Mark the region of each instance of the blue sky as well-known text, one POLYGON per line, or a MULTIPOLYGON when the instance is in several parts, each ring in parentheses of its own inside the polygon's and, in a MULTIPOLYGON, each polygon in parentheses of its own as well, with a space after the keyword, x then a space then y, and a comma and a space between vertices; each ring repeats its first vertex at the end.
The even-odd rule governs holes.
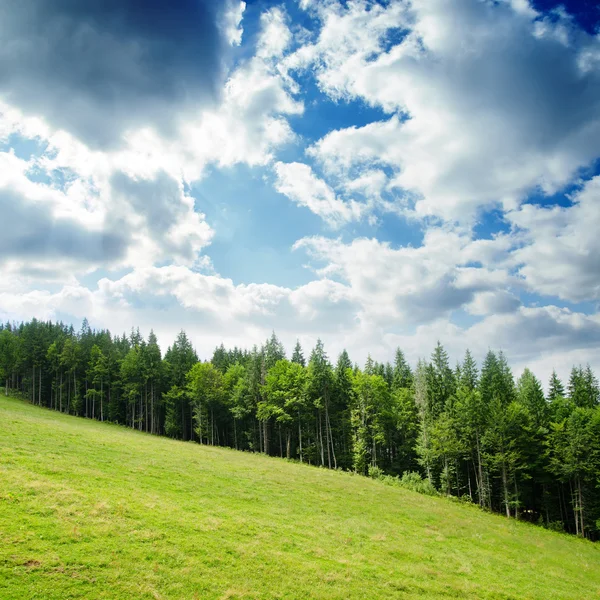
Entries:
POLYGON ((468 346, 480 359, 489 347, 504 350, 517 370, 529 364, 545 379, 554 366, 564 375, 574 362, 599 366, 600 227, 600 11, 595 3, 512 0, 348 0, 240 1, 106 2, 101 7, 35 0, 30 11, 0 1, 0 208, 9 224, 0 243, 0 317, 82 319, 117 332, 139 325, 146 334, 154 327, 164 348, 184 326, 203 357, 217 344, 260 344, 274 328, 290 350, 297 337, 309 349, 320 336, 333 357, 346 346, 354 360, 390 359, 399 344, 413 361, 429 354, 438 338, 457 360, 468 346))

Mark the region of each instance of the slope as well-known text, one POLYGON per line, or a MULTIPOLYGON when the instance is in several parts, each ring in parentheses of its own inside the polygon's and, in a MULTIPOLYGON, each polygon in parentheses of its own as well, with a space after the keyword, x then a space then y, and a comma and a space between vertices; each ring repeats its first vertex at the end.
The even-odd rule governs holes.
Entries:
POLYGON ((578 600, 600 596, 600 548, 588 542, 496 516, 440 498, 430 498, 346 473, 334 472, 272 458, 159 438, 115 426, 63 415, 0 396, 0 598, 418 598, 554 598, 578 600))

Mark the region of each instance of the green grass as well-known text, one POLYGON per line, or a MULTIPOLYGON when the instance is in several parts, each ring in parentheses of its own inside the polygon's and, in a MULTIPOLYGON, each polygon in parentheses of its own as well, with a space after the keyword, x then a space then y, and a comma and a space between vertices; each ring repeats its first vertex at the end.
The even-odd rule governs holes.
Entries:
POLYGON ((600 598, 600 547, 588 542, 496 516, 441 498, 430 498, 364 478, 261 456, 157 438, 116 426, 73 418, 0 396, 0 598, 21 599, 114 598, 340 598, 494 598, 585 599, 600 598))

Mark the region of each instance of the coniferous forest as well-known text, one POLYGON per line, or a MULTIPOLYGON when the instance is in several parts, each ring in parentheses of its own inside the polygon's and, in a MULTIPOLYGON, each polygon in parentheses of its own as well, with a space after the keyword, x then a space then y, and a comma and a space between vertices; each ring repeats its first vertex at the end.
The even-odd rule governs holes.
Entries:
POLYGON ((314 348, 304 350, 297 343, 290 357, 274 333, 262 346, 248 349, 217 347, 210 362, 201 362, 183 330, 163 356, 153 332, 145 341, 138 330, 121 336, 91 329, 85 320, 79 332, 69 325, 35 320, 25 323, 0 325, 0 372, 7 395, 20 395, 36 405, 82 417, 113 422, 153 434, 286 458, 332 469, 344 469, 390 481, 396 477, 422 484, 420 488, 479 505, 483 509, 595 540, 600 537, 600 417, 598 381, 589 366, 574 366, 565 383, 553 373, 545 395, 541 382, 527 368, 516 381, 504 354, 489 351, 479 366, 468 350, 454 366, 443 346, 438 343, 428 361, 420 359, 413 371, 400 348, 391 363, 377 363, 369 358, 363 366, 356 365, 345 351, 333 359, 319 340, 314 348))

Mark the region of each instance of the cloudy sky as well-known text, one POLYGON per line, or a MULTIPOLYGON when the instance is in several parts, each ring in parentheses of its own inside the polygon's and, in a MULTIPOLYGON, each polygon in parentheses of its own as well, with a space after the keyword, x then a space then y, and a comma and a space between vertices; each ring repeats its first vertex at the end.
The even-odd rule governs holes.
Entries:
POLYGON ((600 369, 600 87, 600 12, 595 3, 510 0, 292 0, 288 2, 224 0, 106 0, 96 3, 61 0, 0 0, 0 319, 40 318, 89 323, 118 333, 138 325, 146 335, 153 327, 164 349, 184 327, 203 358, 220 342, 247 346, 261 342, 274 329, 290 349, 297 337, 309 349, 320 335, 333 358, 345 346, 354 360, 390 360, 399 344, 413 361, 429 354, 438 338, 457 360, 468 346, 479 359, 490 348, 504 350, 517 371, 528 364, 545 380, 553 366, 564 376, 573 363, 588 362, 600 369))

